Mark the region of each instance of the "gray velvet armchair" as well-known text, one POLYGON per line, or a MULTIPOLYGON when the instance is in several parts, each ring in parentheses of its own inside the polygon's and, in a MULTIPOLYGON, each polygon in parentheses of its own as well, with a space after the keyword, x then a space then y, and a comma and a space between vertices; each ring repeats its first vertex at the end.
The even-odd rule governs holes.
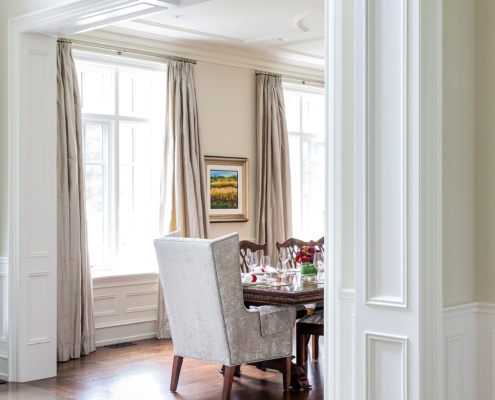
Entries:
POLYGON ((277 359, 283 376, 283 389, 288 390, 290 386, 290 371, 292 355, 292 335, 296 314, 295 307, 263 306, 253 309, 246 309, 243 300, 239 263, 239 239, 237 234, 231 234, 213 240, 170 237, 157 238, 154 242, 171 330, 174 352, 174 359, 170 390, 176 392, 183 357, 224 364, 224 382, 222 399, 229 399, 235 370, 238 365, 277 359))

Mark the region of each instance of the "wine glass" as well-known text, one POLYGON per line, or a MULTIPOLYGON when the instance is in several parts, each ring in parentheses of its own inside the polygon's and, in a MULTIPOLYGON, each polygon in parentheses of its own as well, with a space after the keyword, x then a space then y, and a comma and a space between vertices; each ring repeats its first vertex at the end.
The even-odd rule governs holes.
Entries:
POLYGON ((270 257, 267 255, 263 255, 261 258, 261 265, 265 271, 268 269, 266 268, 270 266, 270 257))
POLYGON ((270 257, 266 255, 263 255, 261 258, 260 264, 264 271, 264 275, 265 279, 267 282, 271 282, 271 279, 269 269, 268 271, 270 264, 270 257))
POLYGON ((258 263, 258 259, 257 254, 256 252, 250 252, 247 256, 247 262, 249 269, 251 273, 254 273, 254 269, 255 269, 258 263))
POLYGON ((278 261, 276 266, 276 270, 282 284, 282 282, 284 277, 285 277, 286 273, 286 266, 284 262, 280 261, 278 261))
POLYGON ((322 277, 322 273, 324 270, 324 258, 323 253, 319 252, 315 252, 314 257, 314 264, 317 269, 318 273, 318 275, 317 280, 321 282, 323 280, 322 277))
POLYGON ((290 256, 289 249, 286 247, 282 247, 279 251, 279 255, 280 259, 286 267, 288 260, 289 262, 290 256))

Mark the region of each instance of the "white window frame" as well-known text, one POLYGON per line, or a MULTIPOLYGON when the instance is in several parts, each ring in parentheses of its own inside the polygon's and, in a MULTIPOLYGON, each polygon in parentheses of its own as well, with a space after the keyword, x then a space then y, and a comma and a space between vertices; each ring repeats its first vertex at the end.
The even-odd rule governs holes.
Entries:
MULTIPOLYGON (((303 132, 303 105, 301 101, 299 112, 300 117, 299 122, 299 132, 289 131, 288 129, 289 141, 289 147, 290 145, 290 137, 297 137, 300 144, 304 140, 325 144, 325 135, 324 128, 320 136, 319 134, 303 132)), ((324 99, 325 93, 324 87, 314 86, 303 84, 297 84, 290 82, 283 82, 283 90, 304 94, 316 94, 321 95, 324 99)), ((294 175, 297 174, 296 178, 298 179, 300 186, 302 186, 303 173, 302 166, 297 171, 293 171, 293 163, 291 163, 291 180, 294 181, 294 175)), ((316 240, 325 234, 323 231, 321 235, 314 234, 319 237, 306 237, 307 235, 300 232, 294 232, 294 236, 304 240, 316 240)), ((294 201, 293 204, 292 216, 293 220, 293 229, 296 218, 303 219, 303 215, 297 211, 298 206, 294 207, 294 201)), ((302 190, 299 190, 299 204, 303 205, 303 194, 302 190)), ((299 160, 301 160, 303 156, 303 147, 300 145, 299 152, 299 160)), ((297 188, 292 185, 292 199, 294 199, 297 188)), ((325 185, 325 179, 322 180, 322 185, 325 185)), ((301 227, 304 231, 302 222, 300 222, 301 227)))
MULTIPOLYGON (((104 186, 109 190, 104 190, 104 227, 109 231, 103 234, 108 243, 106 258, 108 262, 103 265, 93 264, 93 271, 99 276, 118 274, 129 274, 157 271, 156 261, 145 265, 138 265, 134 268, 123 267, 122 262, 119 258, 119 195, 120 191, 119 184, 119 171, 120 167, 119 154, 120 125, 128 124, 132 125, 149 124, 152 119, 133 116, 119 116, 119 81, 120 71, 140 69, 163 72, 166 80, 167 63, 163 62, 158 62, 142 59, 138 57, 123 57, 119 55, 113 55, 106 52, 90 52, 77 49, 73 49, 73 55, 76 65, 87 63, 96 63, 102 66, 108 66, 112 68, 118 68, 112 80, 111 87, 114 93, 114 109, 112 114, 104 113, 83 113, 82 116, 84 133, 84 125, 93 123, 102 124, 108 127, 108 133, 104 138, 104 157, 108 156, 108 160, 103 160, 103 165, 109 168, 103 168, 103 176, 104 186)), ((156 231, 158 235, 158 206, 160 200, 158 196, 155 202, 157 206, 156 231)), ((165 131, 165 104, 163 104, 163 119, 161 128, 165 131)), ((163 92, 165 97, 165 87, 163 92)))

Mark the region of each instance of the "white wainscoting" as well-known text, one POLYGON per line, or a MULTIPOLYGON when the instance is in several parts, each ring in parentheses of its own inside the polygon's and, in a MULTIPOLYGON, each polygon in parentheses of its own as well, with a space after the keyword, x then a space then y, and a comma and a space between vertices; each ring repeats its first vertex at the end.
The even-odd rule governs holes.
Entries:
POLYGON ((158 273, 145 273, 143 274, 100 277, 93 278, 95 325, 96 346, 101 346, 123 342, 156 337, 156 329, 158 294, 158 273))
POLYGON ((0 257, 0 380, 8 380, 8 345, 7 341, 8 315, 8 259, 5 257, 0 257))
POLYGON ((445 381, 445 400, 495 400, 495 304, 489 303, 471 303, 462 305, 444 308, 444 345, 445 355, 444 359, 445 381))

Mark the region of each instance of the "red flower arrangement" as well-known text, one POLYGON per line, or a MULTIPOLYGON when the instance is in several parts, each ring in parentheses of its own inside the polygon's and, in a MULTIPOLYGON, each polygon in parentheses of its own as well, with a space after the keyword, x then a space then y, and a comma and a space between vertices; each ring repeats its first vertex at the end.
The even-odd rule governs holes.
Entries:
POLYGON ((317 249, 313 246, 302 246, 298 251, 296 254, 295 258, 295 262, 298 263, 302 264, 304 263, 308 263, 312 264, 314 259, 314 254, 322 251, 319 249, 317 249))

